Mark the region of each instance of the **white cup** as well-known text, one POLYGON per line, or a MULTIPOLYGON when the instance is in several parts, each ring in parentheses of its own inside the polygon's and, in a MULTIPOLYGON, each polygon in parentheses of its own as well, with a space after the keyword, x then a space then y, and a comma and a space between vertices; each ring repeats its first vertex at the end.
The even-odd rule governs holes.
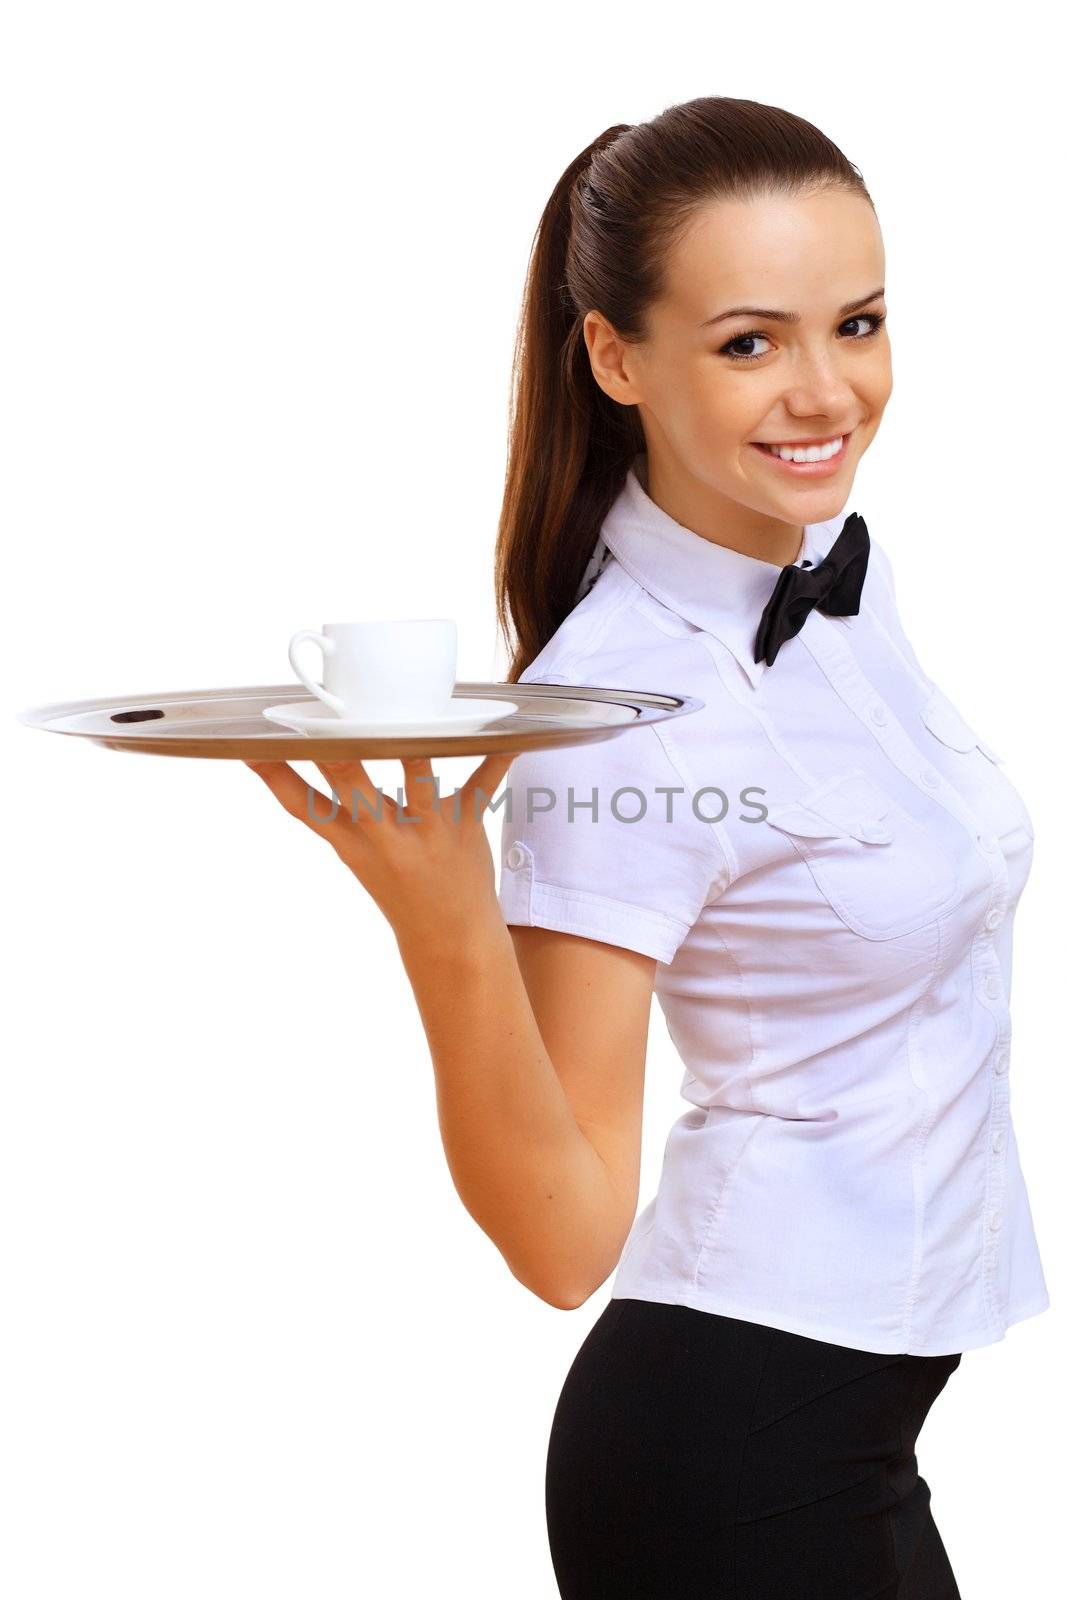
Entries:
POLYGON ((296 676, 308 690, 343 718, 364 721, 414 721, 443 717, 451 704, 457 665, 457 625, 452 619, 406 619, 324 624, 322 630, 303 629, 294 634, 289 644, 289 661, 296 676), (308 676, 297 660, 298 648, 308 639, 318 645, 323 655, 323 681, 321 685, 308 676))

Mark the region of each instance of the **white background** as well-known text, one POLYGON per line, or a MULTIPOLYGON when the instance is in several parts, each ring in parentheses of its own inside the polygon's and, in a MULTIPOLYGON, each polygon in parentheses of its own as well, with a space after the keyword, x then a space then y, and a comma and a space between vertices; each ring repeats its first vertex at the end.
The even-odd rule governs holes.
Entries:
MULTIPOLYGON (((7 1043, 0 1110, 0 1587, 13 1600, 451 1595, 541 1600, 556 1593, 543 1520, 544 1457, 553 1408, 570 1362, 610 1291, 565 1314, 526 1292, 457 1199, 442 1152, 429 1053, 390 929, 356 879, 240 764, 151 760, 24 728, 15 713, 57 699, 291 680, 285 642, 295 627, 368 615, 456 617, 461 680, 504 676, 491 584, 514 325, 533 228, 561 171, 600 130, 709 92, 779 103, 819 124, 864 172, 885 232, 895 394, 849 501, 892 555, 903 619, 924 665, 1003 755, 1037 825, 1036 863, 1017 918, 1010 1102, 1054 1307, 964 1359, 922 1432, 918 1461, 966 1600, 1039 1593, 1059 1561, 1063 1253, 1055 1218, 1063 1200, 1062 382, 1060 82, 1036 4, 1014 4, 991 28, 961 6, 895 14, 766 5, 735 20, 711 6, 402 7, 389 15, 319 3, 35 4, 4 8, 0 60, 3 597, 7 1043)), ((679 1061, 654 1007, 641 1207, 655 1192, 666 1131, 681 1112, 679 1061)), ((434 763, 447 793, 473 771, 474 759, 434 763)), ((374 782, 399 783, 399 762, 370 763, 374 782)))

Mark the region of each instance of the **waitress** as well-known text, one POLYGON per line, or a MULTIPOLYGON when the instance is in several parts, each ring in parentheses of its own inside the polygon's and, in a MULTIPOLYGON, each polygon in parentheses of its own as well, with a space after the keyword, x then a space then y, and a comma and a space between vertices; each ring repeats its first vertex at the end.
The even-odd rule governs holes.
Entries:
POLYGON ((427 1032, 448 1165, 461 1198, 521 1283, 554 1306, 578 1308, 614 1273, 609 1301, 572 1361, 551 1423, 546 1478, 547 1535, 562 1600, 879 1600, 959 1597, 914 1450, 925 1416, 963 1357, 1049 1305, 1009 1111, 1011 923, 1032 859, 1032 822, 998 755, 923 670, 901 626, 888 554, 848 504, 859 461, 876 436, 892 387, 882 234, 862 176, 831 140, 799 116, 751 101, 708 96, 604 133, 562 175, 540 221, 526 286, 496 573, 499 615, 515 639, 508 681, 654 690, 698 697, 702 710, 577 747, 485 758, 462 789, 460 807, 436 805, 430 762, 404 761, 409 826, 346 808, 354 789, 373 807, 376 793, 360 763, 318 765, 345 804, 329 823, 308 817, 305 783, 284 764, 254 766, 289 811, 328 839, 389 919, 427 1032), (686 1110, 670 1132, 656 1198, 637 1217, 646 1047, 653 993, 681 1057, 686 1110), (481 811, 508 773, 499 893, 481 811))

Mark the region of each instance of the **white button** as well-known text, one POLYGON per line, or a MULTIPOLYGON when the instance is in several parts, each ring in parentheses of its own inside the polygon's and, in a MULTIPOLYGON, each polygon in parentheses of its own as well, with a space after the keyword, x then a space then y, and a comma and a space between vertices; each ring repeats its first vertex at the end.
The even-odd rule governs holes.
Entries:
POLYGON ((996 1074, 1003 1074, 1008 1070, 1009 1062, 1009 1058, 1007 1052, 1002 1052, 996 1059, 995 1064, 994 1062, 996 1074))
POLYGON ((929 787, 934 788, 938 786, 941 780, 939 775, 933 768, 926 768, 920 772, 921 781, 929 787))
POLYGON ((993 1150, 998 1153, 1004 1149, 1006 1142, 1006 1136, 1003 1130, 999 1130, 995 1136, 993 1142, 993 1150))
POLYGON ((1001 910, 994 908, 987 913, 985 920, 985 927, 988 929, 993 929, 998 926, 1002 919, 1003 914, 1001 910))
POLYGON ((882 704, 878 703, 871 707, 870 712, 871 719, 878 725, 884 725, 888 719, 888 714, 885 708, 882 704))
POLYGON ((992 999, 998 995, 999 991, 999 981, 995 976, 991 975, 985 979, 984 989, 987 996, 992 999))
POLYGON ((990 853, 995 852, 998 848, 998 841, 996 836, 991 834, 980 834, 978 837, 978 842, 982 849, 990 853))
POLYGON ((989 1217, 988 1222, 990 1230, 995 1231, 999 1231, 1001 1224, 1001 1213, 998 1211, 993 1211, 989 1217))
POLYGON ((876 821, 872 821, 861 826, 861 835, 870 842, 888 842, 889 836, 884 828, 876 821))
POLYGON ((506 862, 509 867, 516 869, 523 865, 525 858, 523 847, 517 844, 510 847, 506 856, 506 862))

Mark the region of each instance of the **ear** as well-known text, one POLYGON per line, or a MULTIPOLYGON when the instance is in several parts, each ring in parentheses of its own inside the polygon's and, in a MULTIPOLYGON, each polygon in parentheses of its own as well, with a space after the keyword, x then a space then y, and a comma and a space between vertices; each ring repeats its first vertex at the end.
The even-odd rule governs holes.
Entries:
POLYGON ((596 311, 589 311, 583 320, 583 334, 593 375, 599 386, 610 398, 623 405, 635 405, 643 398, 636 380, 637 360, 633 346, 625 341, 602 314, 596 311))

